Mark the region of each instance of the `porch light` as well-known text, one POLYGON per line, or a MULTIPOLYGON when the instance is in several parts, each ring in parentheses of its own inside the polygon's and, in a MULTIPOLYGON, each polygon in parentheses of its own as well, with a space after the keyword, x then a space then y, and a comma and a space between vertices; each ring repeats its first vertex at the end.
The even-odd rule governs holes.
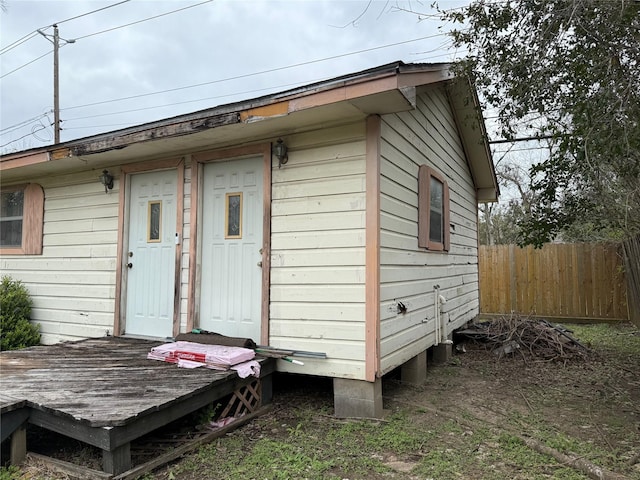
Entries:
POLYGON ((108 189, 109 190, 113 189, 114 183, 114 177, 110 174, 108 170, 105 169, 99 177, 99 182, 103 185, 105 189, 105 193, 108 193, 108 189))
POLYGON ((287 146, 284 144, 282 139, 278 139, 276 144, 273 148, 273 152, 278 160, 278 166, 279 168, 283 165, 287 163, 288 159, 287 152, 287 146))

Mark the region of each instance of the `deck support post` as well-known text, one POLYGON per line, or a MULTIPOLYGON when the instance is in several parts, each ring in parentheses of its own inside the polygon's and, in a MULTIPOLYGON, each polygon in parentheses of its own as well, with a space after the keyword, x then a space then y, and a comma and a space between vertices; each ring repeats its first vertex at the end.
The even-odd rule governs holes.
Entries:
POLYGON ((102 467, 103 471, 115 475, 128 471, 132 466, 130 443, 128 442, 112 450, 103 450, 103 463, 102 467))
POLYGON ((367 381, 333 378, 334 396, 334 402, 335 416, 343 418, 353 417, 366 418, 381 418, 383 414, 382 387, 382 382, 381 378, 376 378, 375 382, 367 382, 367 381))
POLYGON ((417 385, 421 385, 426 381, 427 373, 427 351, 425 350, 420 353, 406 362, 401 367, 401 382, 417 385))
POLYGON ((25 459, 27 450, 26 421, 14 431, 11 436, 10 451, 10 465, 20 465, 25 459))
POLYGON ((260 378, 261 386, 261 406, 268 405, 272 403, 273 391, 273 379, 272 381, 273 374, 269 374, 260 378))

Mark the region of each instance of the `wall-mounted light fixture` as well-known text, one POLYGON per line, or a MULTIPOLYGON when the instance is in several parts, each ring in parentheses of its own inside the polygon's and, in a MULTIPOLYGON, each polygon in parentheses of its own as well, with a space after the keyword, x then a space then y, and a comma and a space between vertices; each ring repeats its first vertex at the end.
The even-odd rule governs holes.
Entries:
POLYGON ((276 144, 273 147, 273 152, 278 160, 278 166, 279 168, 283 165, 287 163, 288 159, 287 150, 288 152, 287 146, 284 144, 282 139, 278 139, 276 144))
POLYGON ((105 189, 105 193, 108 193, 108 189, 109 190, 113 189, 114 183, 114 177, 105 169, 99 177, 99 182, 103 185, 105 189))

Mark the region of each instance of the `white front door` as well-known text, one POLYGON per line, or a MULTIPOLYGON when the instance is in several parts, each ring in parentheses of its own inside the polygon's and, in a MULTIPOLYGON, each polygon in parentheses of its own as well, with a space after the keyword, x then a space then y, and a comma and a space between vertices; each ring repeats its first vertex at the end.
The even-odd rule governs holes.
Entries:
POLYGON ((175 170, 130 175, 130 188, 128 249, 126 253, 127 287, 125 329, 126 334, 160 337, 171 337, 173 333, 175 282, 175 273, 177 174, 175 170))
POLYGON ((260 342, 262 284, 261 253, 263 234, 263 194, 262 179, 263 159, 260 157, 233 161, 211 163, 204 166, 201 222, 202 226, 201 275, 199 328, 225 335, 252 339, 260 342))

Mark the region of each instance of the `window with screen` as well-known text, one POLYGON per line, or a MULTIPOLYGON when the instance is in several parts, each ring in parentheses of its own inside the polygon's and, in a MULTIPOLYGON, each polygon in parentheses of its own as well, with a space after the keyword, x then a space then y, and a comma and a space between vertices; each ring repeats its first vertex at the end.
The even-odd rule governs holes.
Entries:
POLYGON ((449 215, 449 192, 447 183, 443 176, 430 167, 423 165, 419 167, 418 190, 418 201, 419 205, 418 218, 418 244, 420 248, 436 251, 448 251, 450 242, 449 215))
POLYGON ((0 253, 6 255, 38 255, 42 253, 44 210, 44 191, 40 185, 32 183, 27 185, 4 187, 0 190, 0 253))

